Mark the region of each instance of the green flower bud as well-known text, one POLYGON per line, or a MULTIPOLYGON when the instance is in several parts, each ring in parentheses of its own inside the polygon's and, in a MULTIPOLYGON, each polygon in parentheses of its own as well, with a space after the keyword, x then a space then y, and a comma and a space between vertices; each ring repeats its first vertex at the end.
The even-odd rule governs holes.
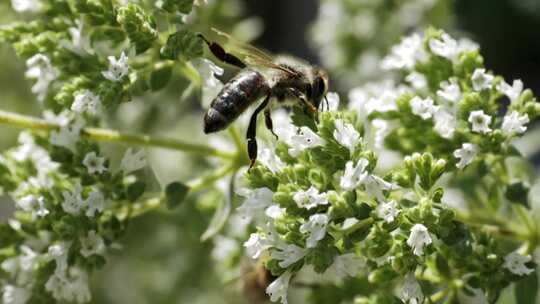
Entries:
POLYGON ((131 42, 131 43, 135 44, 135 47, 137 54, 142 53, 152 46, 153 42, 158 38, 158 34, 155 22, 152 16, 148 15, 143 8, 138 5, 131 3, 118 9, 117 21, 123 28, 131 42))

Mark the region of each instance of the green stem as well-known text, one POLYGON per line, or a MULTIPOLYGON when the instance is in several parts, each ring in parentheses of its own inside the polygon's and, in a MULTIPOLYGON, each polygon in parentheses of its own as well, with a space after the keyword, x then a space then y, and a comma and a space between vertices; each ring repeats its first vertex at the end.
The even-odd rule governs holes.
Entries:
MULTIPOLYGON (((91 140, 109 142, 119 142, 137 145, 163 148, 182 151, 190 153, 201 154, 207 156, 213 156, 230 159, 235 157, 235 155, 227 152, 220 151, 209 146, 189 143, 175 139, 160 137, 152 137, 148 135, 140 134, 119 132, 115 130, 99 128, 85 128, 81 131, 81 135, 91 140)), ((4 124, 16 127, 35 130, 50 131, 58 130, 59 125, 42 119, 32 117, 4 111, 0 111, 0 124, 4 124)))

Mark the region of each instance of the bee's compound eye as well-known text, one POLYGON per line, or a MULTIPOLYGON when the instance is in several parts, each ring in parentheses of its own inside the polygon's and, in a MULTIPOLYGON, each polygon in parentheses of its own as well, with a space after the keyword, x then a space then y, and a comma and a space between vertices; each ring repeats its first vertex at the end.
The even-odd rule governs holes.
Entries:
POLYGON ((324 80, 323 81, 322 77, 317 77, 314 82, 313 87, 313 95, 314 97, 318 97, 323 96, 326 90, 326 86, 324 80))

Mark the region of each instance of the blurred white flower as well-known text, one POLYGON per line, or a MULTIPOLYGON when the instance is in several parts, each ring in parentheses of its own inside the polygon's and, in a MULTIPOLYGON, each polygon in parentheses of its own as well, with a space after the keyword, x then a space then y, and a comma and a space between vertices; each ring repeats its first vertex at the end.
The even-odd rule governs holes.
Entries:
POLYGON ((91 301, 91 295, 88 284, 88 274, 82 269, 76 267, 72 267, 64 272, 57 272, 56 270, 46 283, 45 289, 51 293, 56 300, 63 301, 81 303, 85 303, 91 301))
POLYGON ((439 39, 433 38, 429 40, 429 46, 432 52, 437 55, 448 59, 452 61, 456 59, 459 53, 458 44, 456 40, 446 33, 443 33, 439 39))
POLYGON ((403 38, 399 44, 392 47, 391 52, 388 56, 383 59, 382 64, 383 69, 401 69, 412 70, 418 61, 419 62, 423 61, 427 58, 427 54, 423 48, 423 39, 421 35, 415 33, 407 37, 403 38))
POLYGON ((397 209, 397 205, 396 201, 392 200, 388 202, 380 202, 376 209, 377 216, 382 219, 388 223, 392 223, 402 210, 397 209))
POLYGON ((420 304, 424 302, 424 296, 422 292, 421 287, 415 278, 413 273, 409 273, 406 277, 402 289, 401 294, 401 298, 405 303, 412 304, 420 304))
POLYGON ((80 184, 76 184, 74 189, 72 192, 66 191, 62 191, 63 199, 64 200, 61 205, 65 212, 74 215, 79 215, 81 211, 84 207, 84 202, 81 196, 82 191, 82 187, 80 184))
POLYGON ((289 244, 284 242, 279 242, 274 244, 275 249, 271 251, 271 258, 277 260, 279 267, 286 268, 295 263, 301 259, 307 254, 307 250, 303 248, 293 244, 289 244))
POLYGON ((266 292, 270 297, 270 300, 273 302, 281 301, 282 304, 288 304, 287 298, 287 294, 289 283, 291 276, 291 271, 286 271, 275 280, 267 287, 266 292))
POLYGON ((449 139, 453 137, 457 126, 457 121, 455 116, 447 111, 440 108, 434 115, 434 129, 441 137, 449 139))
POLYGON ((489 127, 490 123, 491 125, 492 117, 486 114, 485 114, 483 110, 478 110, 476 111, 471 111, 468 120, 468 122, 472 124, 472 131, 475 132, 485 134, 490 132, 493 130, 489 127))
POLYGON ((60 146, 68 149, 74 153, 76 152, 76 144, 80 137, 80 133, 84 126, 84 121, 80 118, 76 118, 73 122, 64 126, 60 126, 59 130, 51 132, 50 140, 53 145, 60 146))
POLYGON ((335 129, 333 133, 333 136, 338 143, 343 146, 349 149, 350 153, 354 153, 356 146, 361 142, 361 138, 359 132, 355 129, 353 125, 349 123, 345 123, 342 119, 336 119, 334 123, 335 123, 335 129))
POLYGON ((98 111, 101 105, 101 99, 99 95, 95 95, 92 91, 88 90, 84 90, 76 93, 74 100, 71 106, 71 110, 75 112, 80 113, 87 112, 93 115, 97 114, 98 111))
POLYGON ((215 76, 219 76, 223 75, 224 71, 223 69, 216 65, 212 61, 202 58, 203 59, 198 58, 191 61, 193 65, 198 72, 202 83, 202 105, 204 109, 209 108, 212 100, 216 97, 223 87, 222 82, 215 76))
POLYGON ((31 296, 31 291, 23 287, 16 286, 8 284, 5 284, 2 290, 2 303, 7 304, 23 304, 27 303, 31 296))
POLYGON ((87 207, 86 213, 85 213, 87 217, 94 217, 96 212, 103 212, 103 211, 105 207, 105 198, 102 192, 96 189, 93 189, 88 196, 85 202, 85 206, 87 207))
POLYGON ((366 169, 369 164, 367 159, 362 158, 358 161, 356 165, 351 161, 347 161, 344 173, 340 180, 340 185, 344 190, 349 191, 356 189, 360 184, 362 184, 368 175, 366 169))
POLYGON ((418 256, 423 255, 424 246, 431 244, 432 242, 431 236, 429 234, 428 229, 424 225, 420 224, 415 224, 411 229, 410 235, 407 240, 407 245, 413 248, 413 253, 418 256))
POLYGON ((411 84, 414 89, 419 90, 423 90, 427 88, 427 81, 426 77, 422 74, 415 71, 413 71, 406 76, 405 80, 411 84))
POLYGON ((118 59, 114 56, 110 56, 107 58, 109 62, 109 69, 106 71, 102 71, 102 76, 111 81, 116 82, 121 81, 129 72, 128 56, 123 51, 118 59))
POLYGON ((272 204, 273 192, 269 188, 263 187, 265 188, 260 188, 251 190, 246 188, 238 189, 236 193, 241 196, 245 197, 243 204, 237 208, 238 212, 244 217, 248 218, 252 218, 262 213, 266 208, 272 204))
POLYGON ((441 89, 437 91, 437 96, 438 96, 446 101, 453 102, 451 103, 456 103, 461 100, 462 95, 461 92, 460 87, 457 81, 457 79, 453 78, 452 77, 449 81, 445 81, 441 82, 440 87, 441 89))
POLYGON ((45 208, 44 198, 41 196, 37 197, 34 195, 26 195, 16 201, 16 206, 22 210, 27 212, 31 212, 32 220, 34 220, 39 217, 43 217, 49 214, 49 210, 45 208))
POLYGON ((507 136, 511 136, 516 134, 520 134, 524 133, 527 129, 525 125, 529 123, 529 118, 527 114, 519 115, 518 111, 513 111, 509 114, 505 114, 502 125, 502 132, 507 136))
POLYGON ((320 205, 327 205, 328 203, 327 197, 326 193, 319 193, 319 191, 316 187, 312 186, 306 191, 300 190, 294 193, 293 199, 299 208, 311 209, 316 207, 320 205))
POLYGON ((30 13, 34 13, 38 12, 42 9, 43 3, 39 0, 11 0, 11 4, 13 9, 17 12, 22 13, 28 12, 30 13))
POLYGON ((486 73, 486 70, 482 68, 477 68, 473 73, 472 77, 471 77, 473 88, 474 90, 479 92, 480 91, 487 89, 491 89, 493 83, 494 77, 493 75, 486 73))
POLYGON ((286 209, 284 208, 279 207, 279 205, 278 204, 275 204, 271 205, 265 209, 265 215, 269 217, 269 218, 276 219, 280 218, 286 214, 286 209))
POLYGON ((100 174, 106 171, 107 171, 107 169, 104 165, 106 160, 104 157, 98 157, 96 153, 96 152, 93 151, 86 154, 83 160, 83 164, 85 165, 87 169, 89 174, 94 174, 96 173, 100 174))
POLYGON ((144 150, 140 150, 135 153, 132 148, 128 148, 125 153, 121 161, 120 167, 126 175, 130 173, 138 170, 146 166, 146 158, 144 150))
POLYGON ((281 171, 286 165, 279 157, 276 153, 274 148, 268 147, 265 145, 261 145, 260 150, 259 148, 258 153, 257 160, 260 162, 273 173, 277 173, 281 171))
POLYGON ((246 249, 247 254, 254 259, 258 259, 262 252, 266 250, 272 246, 270 242, 265 238, 263 237, 258 233, 252 233, 249 238, 243 245, 246 249))
POLYGON ((517 252, 512 252, 505 256, 504 261, 503 267, 507 269, 511 272, 515 274, 520 276, 527 275, 535 271, 535 268, 528 268, 525 264, 530 262, 532 259, 530 255, 523 255, 517 252))
POLYGON ((384 201, 383 191, 395 189, 396 186, 388 182, 377 176, 373 175, 368 175, 363 181, 366 192, 370 198, 376 198, 379 202, 384 201))
POLYGON ((57 70, 53 67, 50 60, 46 55, 42 54, 36 54, 27 60, 26 63, 28 69, 25 74, 25 76, 31 79, 36 79, 36 83, 32 86, 31 91, 37 95, 38 101, 43 102, 47 94, 50 84, 57 78, 58 74, 57 70))
POLYGON ((306 241, 306 247, 311 248, 316 247, 318 241, 324 238, 326 232, 326 228, 330 218, 325 214, 315 214, 310 216, 308 221, 300 226, 300 232, 306 234, 304 233, 308 233, 309 235, 306 241))
POLYGON ((334 261, 330 267, 325 271, 324 276, 337 277, 335 278, 342 279, 348 276, 352 277, 356 277, 362 269, 366 266, 366 262, 363 258, 359 257, 354 253, 348 253, 339 255, 334 258, 334 261))
POLYGON ((83 256, 87 258, 93 255, 103 255, 106 249, 104 241, 101 236, 97 234, 95 230, 90 230, 86 236, 80 238, 81 247, 80 252, 83 256))
POLYGON ((301 126, 299 130, 298 134, 291 136, 290 147, 288 151, 291 156, 295 157, 299 156, 302 151, 319 146, 324 145, 324 140, 318 135, 309 128, 305 126, 301 126))
POLYGON ((433 100, 429 97, 425 99, 423 99, 417 96, 414 96, 410 101, 412 112, 414 114, 421 117, 424 120, 432 118, 434 114, 438 109, 439 107, 434 105, 434 104, 433 100))
POLYGON ((502 93, 506 95, 512 102, 516 101, 520 96, 522 92, 524 87, 523 82, 520 79, 514 80, 512 86, 511 86, 503 80, 498 86, 497 84, 497 90, 502 93))
POLYGON ((339 107, 340 103, 340 99, 339 95, 335 92, 331 92, 327 93, 326 98, 328 103, 326 106, 326 101, 323 100, 321 103, 320 108, 329 111, 337 111, 339 107), (328 106, 328 109, 325 107, 328 106))
POLYGON ((472 162, 473 162, 478 152, 478 148, 473 144, 469 143, 463 143, 461 148, 454 151, 454 156, 460 160, 456 165, 457 168, 462 169, 464 168, 472 162))

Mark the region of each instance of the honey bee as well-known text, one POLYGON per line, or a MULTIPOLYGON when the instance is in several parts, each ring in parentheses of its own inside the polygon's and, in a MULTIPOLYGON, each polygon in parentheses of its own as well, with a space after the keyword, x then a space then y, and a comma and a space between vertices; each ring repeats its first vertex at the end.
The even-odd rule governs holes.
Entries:
POLYGON ((222 62, 238 67, 242 70, 225 85, 213 101, 204 118, 204 132, 208 134, 225 129, 251 105, 262 100, 251 116, 246 134, 248 155, 250 160, 250 169, 254 164, 257 157, 256 124, 258 115, 264 110, 265 125, 274 135, 271 114, 271 105, 273 101, 282 104, 288 100, 297 102, 317 119, 319 105, 327 93, 329 80, 327 72, 302 60, 288 56, 272 56, 257 48, 237 41, 229 35, 214 29, 220 35, 224 36, 235 45, 236 51, 228 52, 219 44, 208 40, 204 35, 200 35, 211 51, 222 62))

